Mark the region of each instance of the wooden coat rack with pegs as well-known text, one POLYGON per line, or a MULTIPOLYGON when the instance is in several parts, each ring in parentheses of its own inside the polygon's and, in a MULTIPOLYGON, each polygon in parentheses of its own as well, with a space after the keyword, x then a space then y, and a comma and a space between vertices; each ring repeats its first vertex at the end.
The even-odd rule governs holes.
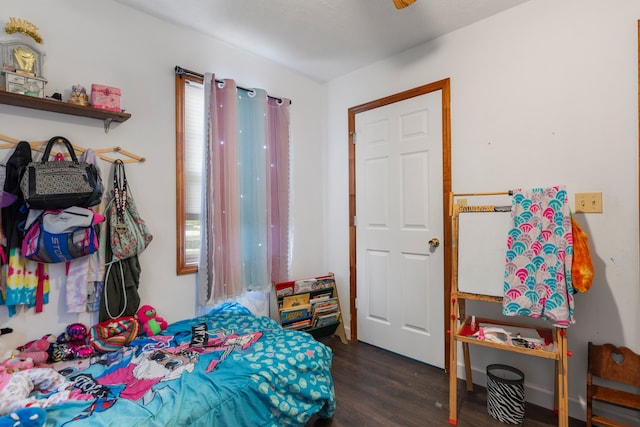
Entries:
MULTIPOLYGON (((145 158, 116 146, 117 147, 94 149, 94 151, 100 159, 113 163, 117 160, 120 160, 125 163, 135 163, 144 162, 145 158), (120 156, 114 157, 108 156, 106 153, 116 153, 120 156)), ((14 148, 21 140, 0 134, 0 140, 4 141, 8 144, 0 144, 0 149, 7 149, 14 148)), ((32 149, 39 152, 44 152, 48 140, 43 140, 41 141, 30 141, 29 143, 32 149)), ((80 155, 86 151, 87 149, 78 145, 72 144, 76 155, 80 155)), ((61 154, 68 157, 68 154, 65 149, 61 154)), ((51 155, 55 156, 56 152, 51 155)))

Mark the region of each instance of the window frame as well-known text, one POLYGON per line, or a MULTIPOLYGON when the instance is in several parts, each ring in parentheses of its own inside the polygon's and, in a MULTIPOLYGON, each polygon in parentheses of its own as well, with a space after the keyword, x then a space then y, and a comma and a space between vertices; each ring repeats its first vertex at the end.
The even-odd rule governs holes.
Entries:
POLYGON ((195 273, 199 270, 197 263, 188 263, 186 253, 186 229, 185 225, 187 220, 186 203, 185 149, 186 145, 185 136, 185 86, 191 82, 200 84, 204 84, 204 78, 194 73, 176 72, 175 75, 176 145, 176 254, 176 275, 182 275, 195 273))

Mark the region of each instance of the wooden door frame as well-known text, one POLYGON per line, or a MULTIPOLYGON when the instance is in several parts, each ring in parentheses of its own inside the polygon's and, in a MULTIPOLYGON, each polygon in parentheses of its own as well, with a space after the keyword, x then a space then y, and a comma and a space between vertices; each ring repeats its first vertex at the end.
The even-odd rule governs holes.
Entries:
POLYGON ((349 160, 349 195, 350 287, 350 292, 351 340, 357 340, 357 313, 356 304, 357 292, 356 285, 357 281, 356 260, 356 228, 354 222, 356 215, 356 150, 354 141, 355 129, 355 116, 359 113, 440 90, 443 92, 441 101, 442 113, 442 187, 444 258, 444 310, 443 327, 445 331, 445 361, 449 360, 450 346, 450 335, 447 331, 451 308, 450 300, 451 294, 451 266, 452 254, 449 200, 451 189, 452 176, 451 171, 451 129, 450 106, 450 78, 435 82, 349 108, 348 113, 348 139, 349 147, 348 152, 349 160))

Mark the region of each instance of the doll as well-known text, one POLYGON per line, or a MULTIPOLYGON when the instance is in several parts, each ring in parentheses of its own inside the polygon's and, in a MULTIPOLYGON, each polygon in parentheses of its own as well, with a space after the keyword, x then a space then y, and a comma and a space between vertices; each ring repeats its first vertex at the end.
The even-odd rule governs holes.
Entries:
POLYGON ((158 334, 163 330, 167 328, 168 324, 162 317, 157 316, 156 310, 149 305, 144 305, 140 307, 137 313, 137 318, 144 331, 148 336, 152 336, 158 334))
POLYGON ((85 89, 82 85, 78 84, 72 86, 72 90, 70 98, 68 102, 76 105, 85 106, 89 106, 88 96, 85 89))

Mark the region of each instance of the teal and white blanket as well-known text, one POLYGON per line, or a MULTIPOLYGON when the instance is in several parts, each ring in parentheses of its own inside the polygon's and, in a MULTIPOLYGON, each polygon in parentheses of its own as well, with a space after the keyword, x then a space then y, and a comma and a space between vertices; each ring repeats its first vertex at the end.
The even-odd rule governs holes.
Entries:
POLYGON ((335 411, 335 397, 331 372, 332 353, 330 349, 304 332, 283 330, 273 319, 253 315, 247 308, 235 303, 226 303, 214 309, 206 315, 172 324, 162 334, 152 337, 140 337, 120 351, 85 360, 68 363, 61 370, 82 393, 83 400, 75 400, 47 408, 47 426, 137 426, 197 426, 218 427, 303 426, 317 412, 321 418, 331 418, 335 411))

